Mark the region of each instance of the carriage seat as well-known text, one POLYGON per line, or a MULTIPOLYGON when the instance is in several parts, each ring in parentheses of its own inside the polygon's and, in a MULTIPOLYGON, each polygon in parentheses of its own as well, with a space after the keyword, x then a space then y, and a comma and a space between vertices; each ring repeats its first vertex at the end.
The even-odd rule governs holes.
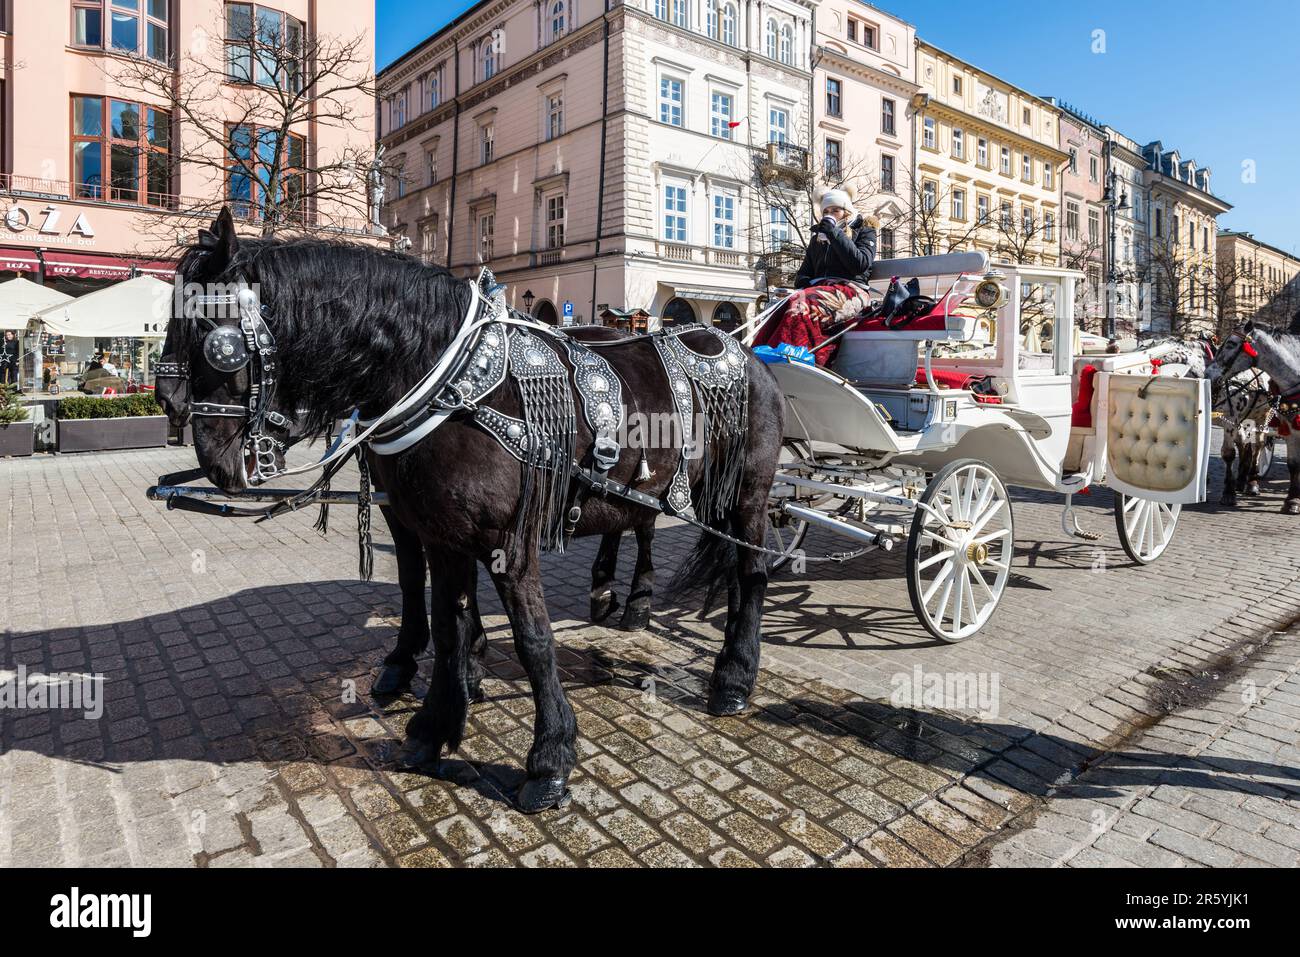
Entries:
POLYGON ((1071 430, 1066 454, 1062 468, 1064 473, 1080 472, 1084 461, 1092 461, 1095 456, 1096 440, 1096 420, 1098 398, 1095 379, 1098 369, 1094 364, 1085 364, 1078 372, 1078 393, 1072 405, 1071 430))

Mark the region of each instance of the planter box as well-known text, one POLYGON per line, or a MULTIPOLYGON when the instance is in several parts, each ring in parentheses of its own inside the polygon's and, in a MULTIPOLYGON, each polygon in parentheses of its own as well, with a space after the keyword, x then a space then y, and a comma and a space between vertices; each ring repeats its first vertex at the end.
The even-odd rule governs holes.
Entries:
POLYGON ((169 425, 166 415, 154 416, 80 420, 68 419, 59 420, 57 428, 57 448, 60 453, 163 447, 168 445, 169 425))
POLYGON ((0 458, 7 457, 13 457, 32 456, 34 448, 34 424, 31 420, 7 425, 0 425, 0 458))

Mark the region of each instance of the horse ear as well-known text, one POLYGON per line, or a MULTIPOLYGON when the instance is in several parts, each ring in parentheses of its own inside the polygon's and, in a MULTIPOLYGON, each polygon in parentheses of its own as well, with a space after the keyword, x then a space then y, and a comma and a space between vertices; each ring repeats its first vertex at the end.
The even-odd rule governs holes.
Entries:
POLYGON ((1247 320, 1243 327, 1243 331, 1248 335, 1254 332, 1256 327, 1253 320, 1247 320))

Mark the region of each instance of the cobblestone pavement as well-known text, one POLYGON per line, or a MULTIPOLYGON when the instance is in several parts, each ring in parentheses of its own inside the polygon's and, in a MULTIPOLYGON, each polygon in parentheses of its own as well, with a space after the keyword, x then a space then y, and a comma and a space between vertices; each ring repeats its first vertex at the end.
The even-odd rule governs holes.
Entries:
MULTIPOLYGON (((158 474, 192 465, 192 452, 173 450, 0 462, 0 503, 6 510, 0 605, 0 670, 104 674, 104 716, 94 721, 68 710, 0 710, 0 866, 52 864, 246 866, 670 865, 769 866, 1296 863, 1300 636, 1300 524, 1280 515, 1280 469, 1262 497, 1229 514, 1209 505, 1185 511, 1171 550, 1151 568, 1130 567, 1117 545, 1107 491, 1079 501, 1097 545, 1066 542, 1057 499, 1018 496, 1016 574, 998 615, 982 635, 958 646, 934 645, 912 618, 897 552, 775 578, 768 594, 763 670, 750 712, 722 721, 704 713, 702 691, 719 644, 720 613, 702 617, 659 597, 651 630, 635 636, 585 623, 592 542, 547 560, 547 587, 567 690, 578 714, 580 755, 568 808, 526 818, 510 808, 530 739, 532 703, 495 596, 481 595, 491 639, 486 701, 473 707, 467 741, 439 778, 393 771, 391 756, 418 701, 410 695, 382 706, 367 696, 371 672, 393 642, 399 605, 392 549, 380 541, 374 583, 358 582, 350 512, 336 508, 328 541, 312 531, 313 513, 256 526, 167 511, 142 495, 158 474), (900 698, 900 693, 948 682, 941 700, 900 698)), ((671 570, 694 536, 667 524, 656 539, 656 564, 671 570)), ((813 535, 809 553, 839 547, 813 535)), ((631 548, 619 578, 625 595, 631 548)))

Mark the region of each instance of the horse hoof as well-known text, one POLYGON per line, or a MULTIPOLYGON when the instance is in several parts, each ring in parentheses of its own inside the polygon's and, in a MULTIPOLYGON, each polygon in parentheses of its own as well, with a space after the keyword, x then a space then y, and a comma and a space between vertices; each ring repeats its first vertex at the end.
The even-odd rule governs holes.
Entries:
POLYGON ((486 700, 486 696, 482 690, 481 683, 477 681, 469 684, 467 690, 469 703, 480 703, 486 700))
POLYGON ((743 712, 747 706, 747 697, 734 692, 724 692, 711 691, 708 703, 708 712, 712 715, 718 717, 731 716, 743 712))
POLYGON ((395 695, 410 690, 411 681, 418 672, 418 666, 385 664, 379 675, 372 684, 371 693, 375 695, 395 695))
POLYGON ((434 745, 408 737, 403 743, 395 758, 396 766, 402 770, 419 770, 431 772, 436 776, 441 772, 441 746, 434 745))
POLYGON ((1261 489, 1259 483, 1250 483, 1245 490, 1245 494, 1249 496, 1259 496, 1261 493, 1261 489))
POLYGON ((1300 515, 1300 499, 1288 499, 1282 508, 1282 513, 1288 515, 1300 515))
POLYGON ((644 630, 648 627, 650 620, 650 607, 640 608, 630 604, 625 611, 619 626, 620 630, 627 632, 639 632, 644 630))
POLYGON ((612 591, 600 597, 592 597, 590 605, 590 623, 595 624, 601 624, 613 615, 620 608, 619 598, 612 591))
POLYGON ((521 787, 517 797, 517 805, 519 810, 527 814, 535 814, 553 808, 563 808, 571 802, 571 794, 567 788, 567 777, 531 778, 527 779, 521 787))

